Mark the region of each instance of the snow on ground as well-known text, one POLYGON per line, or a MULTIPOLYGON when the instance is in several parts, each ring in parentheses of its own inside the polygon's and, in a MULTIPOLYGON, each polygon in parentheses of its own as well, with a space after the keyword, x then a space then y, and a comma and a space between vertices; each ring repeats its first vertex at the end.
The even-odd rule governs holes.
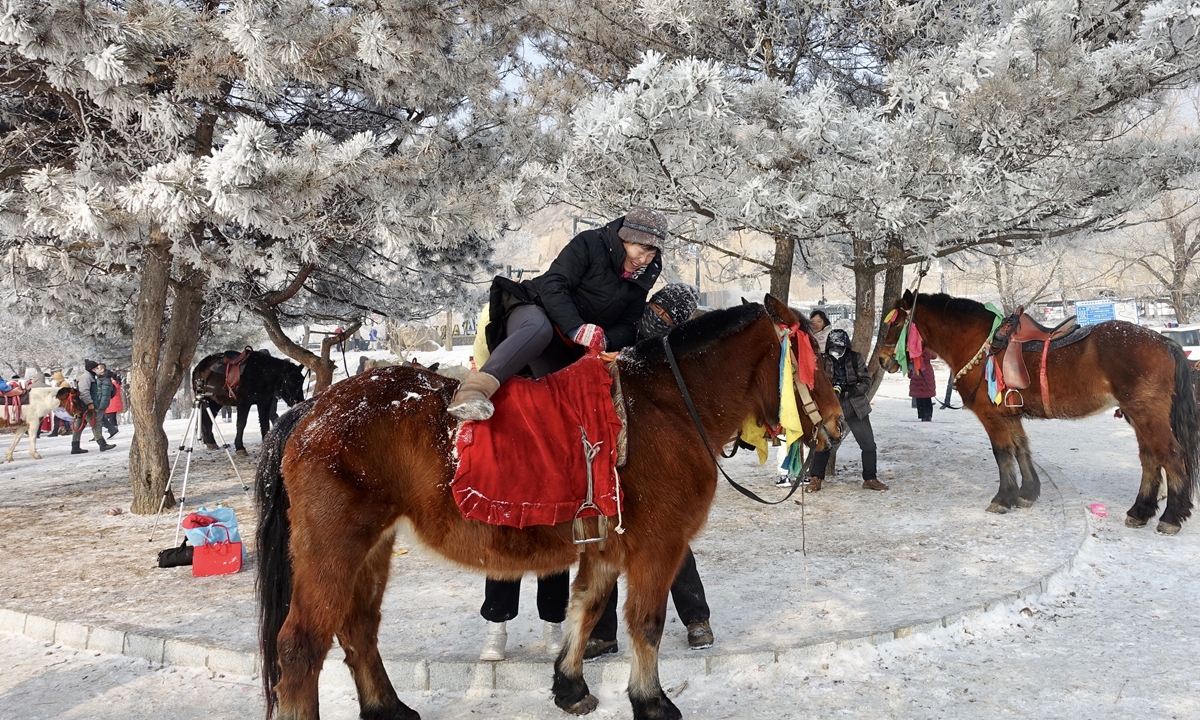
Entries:
MULTIPOLYGON (((1133 500, 1139 474, 1133 435, 1126 424, 1103 415, 1086 420, 1029 423, 1035 456, 1053 476, 1071 480, 1089 502, 1105 502, 1112 517, 1091 519, 1092 533, 1082 552, 1083 566, 1031 606, 1002 608, 962 625, 877 646, 843 651, 799 664, 694 678, 668 689, 688 718, 845 716, 923 718, 994 717, 1113 718, 1145 713, 1178 718, 1200 717, 1200 684, 1193 657, 1199 637, 1193 607, 1199 589, 1200 529, 1189 523, 1176 538, 1122 527, 1123 512, 1133 500)), ((969 599, 1023 587, 1021 580, 1056 566, 1073 547, 1052 487, 1034 509, 997 517, 982 512, 995 488, 995 467, 979 424, 963 411, 938 411, 932 424, 913 423, 903 382, 890 377, 877 398, 874 422, 881 449, 881 478, 894 488, 881 496, 858 489, 856 449, 847 442, 836 481, 805 500, 806 557, 799 554, 799 506, 760 508, 722 489, 708 529, 694 544, 713 610, 718 652, 794 644, 821 633, 932 618, 969 599)), ((197 638, 213 632, 235 647, 252 643, 250 575, 194 580, 184 571, 153 569, 153 552, 170 541, 145 542, 148 519, 102 514, 124 497, 118 453, 71 458, 51 440, 43 444, 42 463, 19 457, 0 496, 0 604, 51 616, 143 624, 173 636, 197 638)), ((0 636, 0 664, 13 670, 0 676, 0 717, 247 717, 261 712, 261 702, 248 678, 209 678, 203 671, 154 668, 144 662, 52 647, 23 638, 0 636)), ((381 639, 386 655, 468 656, 479 651, 482 579, 440 565, 415 548, 395 559, 381 639)), ((549 672, 544 691, 470 696, 441 692, 403 695, 426 718, 488 717, 561 718, 548 696, 549 672)), ((230 500, 248 530, 252 519, 223 454, 201 453, 188 502, 230 500)), ((525 583, 522 616, 510 629, 510 658, 540 651, 531 582, 525 583)), ((770 473, 741 454, 727 465, 738 479, 771 494, 770 473)), ((602 704, 596 717, 630 717, 620 685, 595 688, 602 704)), ((352 693, 333 689, 322 707, 326 718, 356 717, 352 693)), ((687 654, 677 620, 664 636, 663 654, 687 654)))

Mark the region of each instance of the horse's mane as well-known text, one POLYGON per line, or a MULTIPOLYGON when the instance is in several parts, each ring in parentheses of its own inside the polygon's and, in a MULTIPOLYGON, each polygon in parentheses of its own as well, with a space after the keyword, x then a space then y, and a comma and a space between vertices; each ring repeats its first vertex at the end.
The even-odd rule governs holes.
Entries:
POLYGON ((931 294, 927 293, 918 293, 917 298, 917 303, 938 310, 943 310, 966 315, 973 315, 985 318, 991 319, 996 316, 980 302, 967 298, 955 297, 942 293, 931 294))
MULTIPOLYGON (((766 312, 764 306, 758 303, 750 303, 714 311, 675 326, 668 334, 674 354, 679 357, 703 351, 718 341, 743 331, 766 312)), ((649 362, 666 362, 666 357, 660 335, 637 342, 630 351, 633 358, 649 362)))

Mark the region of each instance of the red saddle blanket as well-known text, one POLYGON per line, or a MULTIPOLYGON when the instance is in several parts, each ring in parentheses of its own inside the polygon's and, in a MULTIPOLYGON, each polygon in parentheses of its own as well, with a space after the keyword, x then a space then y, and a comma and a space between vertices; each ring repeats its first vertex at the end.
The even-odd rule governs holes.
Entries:
POLYGON ((589 443, 600 445, 592 463, 594 503, 601 509, 582 512, 580 517, 617 515, 618 502, 616 477, 617 437, 621 426, 614 409, 611 391, 612 380, 602 360, 592 355, 538 381, 515 377, 504 383, 492 398, 496 411, 488 421, 464 421, 456 441, 459 461, 452 485, 453 495, 464 517, 497 525, 523 527, 571 522, 587 495, 587 466, 582 438, 584 430, 589 443))

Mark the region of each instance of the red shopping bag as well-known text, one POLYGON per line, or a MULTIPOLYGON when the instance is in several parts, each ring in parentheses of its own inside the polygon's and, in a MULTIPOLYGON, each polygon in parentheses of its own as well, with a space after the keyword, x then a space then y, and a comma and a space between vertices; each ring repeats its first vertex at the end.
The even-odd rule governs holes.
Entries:
MULTIPOLYGON (((227 538, 225 542, 207 543, 194 547, 192 569, 194 576, 199 577, 237 573, 242 567, 242 542, 230 542, 227 538)), ((216 523, 209 527, 219 527, 227 530, 223 524, 216 523)))

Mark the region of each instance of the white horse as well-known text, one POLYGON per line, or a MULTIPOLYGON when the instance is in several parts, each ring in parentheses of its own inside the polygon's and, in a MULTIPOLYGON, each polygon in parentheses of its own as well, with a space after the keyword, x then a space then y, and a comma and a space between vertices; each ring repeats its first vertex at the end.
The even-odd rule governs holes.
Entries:
POLYGON ((29 390, 29 403, 22 407, 22 418, 11 444, 6 454, 6 460, 11 463, 14 459, 14 452, 24 433, 28 431, 30 438, 30 454, 35 459, 43 459, 36 449, 37 428, 44 417, 52 414, 55 409, 61 406, 71 412, 72 395, 73 391, 69 388, 47 387, 36 387, 29 390), (61 399, 57 396, 60 390, 65 392, 61 399))

